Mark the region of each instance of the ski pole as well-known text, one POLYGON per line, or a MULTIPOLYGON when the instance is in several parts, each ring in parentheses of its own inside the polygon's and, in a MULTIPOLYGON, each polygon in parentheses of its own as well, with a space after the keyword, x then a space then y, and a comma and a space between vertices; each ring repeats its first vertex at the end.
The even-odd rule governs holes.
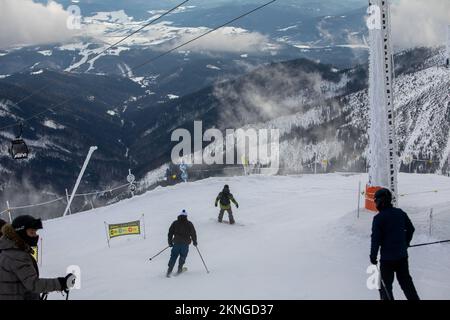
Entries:
POLYGON ((209 271, 200 252, 200 249, 199 251, 198 246, 195 246, 197 250, 197 252, 198 252, 203 263, 207 272, 208 274, 209 272, 209 271))
POLYGON ((386 296, 388 300, 392 300, 390 295, 385 284, 381 274, 380 268, 379 268, 377 264, 377 268, 380 275, 381 284, 384 289, 386 296))
POLYGON ((155 255, 153 257, 149 258, 150 261, 159 255, 170 247, 171 246, 168 246, 155 255))
POLYGON ((445 241, 440 241, 428 243, 419 244, 410 246, 410 248, 415 247, 425 246, 435 244, 446 243, 450 242, 450 240, 443 240, 445 241))

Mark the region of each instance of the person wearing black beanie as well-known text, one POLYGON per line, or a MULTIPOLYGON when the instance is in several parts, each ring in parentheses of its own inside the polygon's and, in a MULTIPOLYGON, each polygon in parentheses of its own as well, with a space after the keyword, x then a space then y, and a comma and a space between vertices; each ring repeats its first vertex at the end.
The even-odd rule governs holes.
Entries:
POLYGON ((4 224, 2 228, 3 235, 0 239, 0 300, 40 300, 40 293, 44 294, 55 291, 66 291, 74 285, 75 277, 73 274, 69 274, 65 277, 50 279, 43 279, 39 278, 39 270, 36 262, 32 255, 33 251, 32 247, 37 246, 39 238, 36 231, 43 228, 41 219, 37 219, 28 215, 16 217, 11 224, 4 224))

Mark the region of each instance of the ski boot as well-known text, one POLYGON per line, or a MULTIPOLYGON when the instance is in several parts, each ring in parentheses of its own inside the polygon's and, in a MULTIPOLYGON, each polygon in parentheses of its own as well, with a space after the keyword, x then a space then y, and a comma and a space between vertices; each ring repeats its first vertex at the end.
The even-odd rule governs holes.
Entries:
POLYGON ((235 224, 234 216, 230 213, 229 216, 229 224, 231 225, 235 224))
POLYGON ((170 278, 172 272, 172 268, 170 268, 167 270, 166 277, 169 278, 170 278))
POLYGON ((177 271, 177 275, 181 274, 182 273, 187 271, 188 270, 187 267, 179 266, 177 271))
POLYGON ((177 272, 178 275, 182 273, 183 271, 183 267, 181 266, 179 266, 177 272))

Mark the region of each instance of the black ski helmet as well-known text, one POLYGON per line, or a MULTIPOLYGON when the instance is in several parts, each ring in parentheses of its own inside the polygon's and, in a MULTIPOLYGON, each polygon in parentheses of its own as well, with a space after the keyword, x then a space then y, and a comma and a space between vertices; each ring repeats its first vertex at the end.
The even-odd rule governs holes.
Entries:
POLYGON ((17 217, 13 220, 12 225, 13 228, 17 231, 19 231, 29 229, 42 229, 43 227, 42 222, 40 218, 37 219, 29 215, 24 215, 17 217))
POLYGON ((12 225, 16 232, 28 245, 32 247, 37 246, 38 241, 40 236, 32 237, 28 236, 26 232, 27 229, 43 229, 42 222, 40 218, 37 219, 29 215, 23 215, 18 217, 13 220, 12 225))
POLYGON ((391 207, 392 205, 392 194, 390 190, 386 188, 382 188, 377 191, 376 192, 374 196, 374 201, 377 207, 377 209, 391 207))

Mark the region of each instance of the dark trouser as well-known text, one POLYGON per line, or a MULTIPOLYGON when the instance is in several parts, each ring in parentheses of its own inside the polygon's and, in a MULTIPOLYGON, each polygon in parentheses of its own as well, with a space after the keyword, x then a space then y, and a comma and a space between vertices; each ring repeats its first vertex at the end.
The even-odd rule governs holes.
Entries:
POLYGON ((224 212, 227 211, 229 217, 229 221, 232 225, 233 224, 235 223, 234 218, 232 213, 232 209, 231 208, 229 209, 220 209, 218 220, 220 222, 222 222, 223 218, 224 212))
POLYGON ((189 250, 189 245, 187 244, 174 244, 172 248, 171 253, 170 259, 168 265, 170 271, 172 271, 178 257, 179 256, 178 268, 181 269, 183 266, 186 260, 189 250))
POLYGON ((380 269, 382 281, 380 291, 380 296, 381 300, 394 300, 392 289, 394 278, 394 274, 396 274, 397 279, 405 295, 408 300, 420 300, 409 272, 408 258, 404 258, 404 259, 392 261, 380 261, 380 269))

